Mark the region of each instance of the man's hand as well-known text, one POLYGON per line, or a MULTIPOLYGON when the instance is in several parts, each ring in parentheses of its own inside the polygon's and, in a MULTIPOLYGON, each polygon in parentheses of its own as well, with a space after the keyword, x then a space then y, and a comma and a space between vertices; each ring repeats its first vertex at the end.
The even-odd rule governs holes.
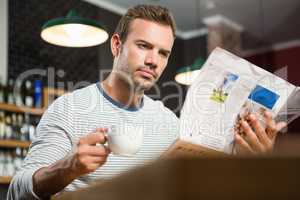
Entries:
POLYGON ((108 148, 103 145, 106 141, 105 133, 108 131, 104 128, 99 128, 95 131, 82 138, 79 141, 76 148, 74 149, 72 154, 58 161, 47 167, 41 168, 34 173, 33 178, 33 190, 36 195, 43 199, 48 198, 52 195, 60 191, 78 177, 84 174, 95 171, 99 167, 105 163, 110 151, 108 148))
POLYGON ((84 137, 80 139, 74 152, 72 156, 72 165, 71 170, 75 172, 79 176, 84 174, 89 173, 94 171, 105 163, 110 152, 110 151, 107 147, 102 144, 106 144, 106 137, 105 135, 107 131, 107 128, 99 128, 94 132, 93 132, 84 137))
POLYGON ((246 154, 253 153, 251 154, 264 153, 268 153, 272 151, 274 146, 275 141, 278 131, 279 131, 286 126, 286 122, 282 122, 276 123, 274 120, 270 112, 265 112, 265 119, 266 127, 265 129, 254 114, 250 114, 248 118, 250 121, 240 120, 240 127, 243 133, 242 135, 235 133, 236 150, 238 154, 246 154))

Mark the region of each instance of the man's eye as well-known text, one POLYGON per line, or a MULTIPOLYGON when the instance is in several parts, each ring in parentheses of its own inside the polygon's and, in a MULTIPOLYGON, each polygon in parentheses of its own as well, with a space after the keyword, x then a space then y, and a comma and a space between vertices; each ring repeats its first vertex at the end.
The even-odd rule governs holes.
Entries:
POLYGON ((168 54, 163 52, 160 53, 163 57, 168 58, 168 54))
POLYGON ((145 44, 138 44, 138 47, 144 49, 148 48, 149 47, 145 44))

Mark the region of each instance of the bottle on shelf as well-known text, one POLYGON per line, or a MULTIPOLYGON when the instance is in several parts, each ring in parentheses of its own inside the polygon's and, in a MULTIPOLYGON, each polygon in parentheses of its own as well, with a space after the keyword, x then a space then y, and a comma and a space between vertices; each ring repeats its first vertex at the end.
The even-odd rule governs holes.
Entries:
POLYGON ((15 172, 15 168, 13 162, 12 154, 11 149, 10 151, 9 149, 5 151, 4 161, 4 165, 3 168, 4 166, 3 175, 6 176, 13 176, 15 172))
POLYGON ((3 149, 1 149, 0 152, 0 176, 4 176, 5 172, 4 170, 5 160, 4 161, 5 157, 5 153, 4 155, 5 150, 3 149))
POLYGON ((22 140, 22 136, 21 129, 23 125, 24 121, 23 118, 23 114, 18 114, 17 117, 17 129, 16 127, 17 131, 17 136, 18 140, 22 140))
POLYGON ((13 159, 14 171, 16 171, 21 167, 23 159, 23 155, 22 154, 23 152, 21 148, 19 147, 18 146, 15 150, 14 158, 13 159))
POLYGON ((6 102, 9 104, 13 104, 15 103, 14 98, 14 83, 13 79, 9 79, 7 89, 7 98, 6 102))
POLYGON ((37 108, 42 108, 42 81, 40 80, 35 80, 34 83, 34 106, 37 108))
POLYGON ((21 166, 23 161, 27 154, 27 149, 23 149, 19 147, 18 147, 14 149, 0 149, 0 176, 12 176, 19 170, 21 166))
POLYGON ((36 127, 39 121, 39 117, 34 116, 30 116, 30 114, 26 113, 25 114, 21 113, 12 113, 8 112, 0 111, 0 139, 3 140, 15 140, 26 141, 30 141, 34 140, 36 133, 36 127))
POLYGON ((22 82, 20 80, 16 80, 15 84, 16 86, 14 91, 15 97, 15 104, 18 106, 23 106, 23 101, 22 96, 24 95, 23 92, 22 88, 21 85, 22 87, 22 82))
POLYGON ((18 131, 17 121, 17 117, 16 113, 12 113, 12 121, 11 125, 12 131, 11 139, 19 140, 17 139, 19 139, 18 134, 19 129, 18 131))
POLYGON ((28 151, 26 148, 23 148, 22 151, 22 160, 24 160, 27 155, 28 151))
POLYGON ((5 92, 4 89, 5 89, 1 76, 0 78, 0 103, 4 103, 5 101, 5 92))
POLYGON ((0 139, 5 139, 5 130, 6 132, 5 127, 5 115, 3 111, 0 111, 0 139))
POLYGON ((7 139, 11 139, 12 137, 12 126, 11 117, 8 115, 6 115, 5 120, 5 132, 4 136, 5 134, 4 138, 7 139))
POLYGON ((20 130, 21 136, 21 140, 24 141, 29 141, 30 139, 29 134, 29 130, 30 124, 29 115, 27 114, 25 114, 25 119, 20 130))
POLYGON ((25 100, 25 105, 28 107, 33 107, 34 101, 34 93, 31 81, 27 80, 25 83, 25 90, 24 94, 25 100))
POLYGON ((30 124, 29 127, 29 140, 32 141, 35 139, 36 135, 36 127, 34 125, 30 124))

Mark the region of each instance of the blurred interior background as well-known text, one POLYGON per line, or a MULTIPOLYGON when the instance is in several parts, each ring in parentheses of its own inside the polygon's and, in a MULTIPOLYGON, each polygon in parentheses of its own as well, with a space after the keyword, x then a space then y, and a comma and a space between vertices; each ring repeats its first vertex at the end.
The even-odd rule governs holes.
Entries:
MULTIPOLYGON (((178 70, 182 67, 192 65, 199 58, 205 60, 214 47, 220 46, 273 73, 280 72, 283 68, 285 73, 279 73, 280 76, 295 85, 300 86, 298 57, 300 57, 300 0, 294 0, 154 0, 28 0, 24 1, 16 0, 0 0, 0 67, 1 91, 4 96, 0 108, 0 135, 1 139, 0 148, 0 184, 1 194, 0 199, 4 198, 7 187, 11 176, 26 154, 28 145, 34 135, 34 131, 43 110, 50 102, 44 102, 49 95, 58 96, 66 90, 72 90, 99 81, 99 70, 110 70, 112 66, 112 59, 109 40, 98 46, 77 48, 59 46, 47 43, 41 37, 42 26, 50 19, 66 16, 70 10, 75 10, 80 16, 101 22, 110 36, 113 32, 121 16, 129 7, 139 4, 157 4, 165 6, 171 10, 177 23, 177 36, 168 65, 158 84, 161 92, 158 94, 156 90, 149 90, 148 95, 155 99, 161 99, 165 105, 179 115, 188 86, 176 82, 174 78, 178 70), (19 83, 23 89, 22 98, 25 102, 25 107, 20 111, 17 98, 9 99, 12 87, 18 84, 18 80, 27 70, 34 70, 35 75, 27 76, 25 83, 19 83), (178 93, 178 88, 183 91, 182 97, 168 95, 178 93), (47 88, 46 94, 36 91, 47 88), (6 140, 15 141, 10 143, 2 142, 6 140), (6 104, 18 105, 15 107, 10 107, 6 104)), ((300 134, 300 118, 289 125, 287 134, 292 135, 300 134)))

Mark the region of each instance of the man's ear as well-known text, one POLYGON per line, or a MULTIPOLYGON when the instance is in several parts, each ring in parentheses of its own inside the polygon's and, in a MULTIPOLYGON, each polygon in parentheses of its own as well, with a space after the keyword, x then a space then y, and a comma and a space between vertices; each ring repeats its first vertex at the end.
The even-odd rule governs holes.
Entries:
POLYGON ((113 57, 117 57, 119 55, 121 46, 121 40, 119 35, 117 34, 113 34, 111 38, 111 49, 113 57))

